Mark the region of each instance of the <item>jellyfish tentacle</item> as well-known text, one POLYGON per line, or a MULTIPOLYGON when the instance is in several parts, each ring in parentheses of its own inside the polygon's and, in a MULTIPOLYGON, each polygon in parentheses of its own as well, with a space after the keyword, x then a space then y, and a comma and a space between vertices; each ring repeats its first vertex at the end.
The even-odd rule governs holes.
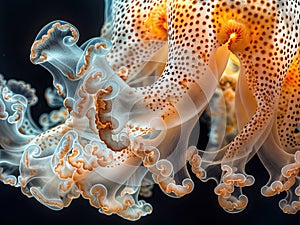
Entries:
POLYGON ((299 73, 300 69, 299 64, 299 49, 298 52, 290 66, 288 71, 284 79, 280 95, 277 113, 277 117, 273 124, 272 131, 262 148, 258 153, 261 160, 268 171, 270 176, 268 183, 262 187, 261 191, 264 196, 273 196, 282 192, 288 192, 287 198, 280 201, 279 205, 282 210, 287 213, 295 213, 300 209, 297 205, 299 201, 299 197, 296 190, 299 185, 299 181, 298 177, 299 171, 299 140, 297 143, 296 132, 297 124, 299 120, 297 101, 299 97, 299 86, 300 78, 299 73), (268 153, 271 148, 272 150, 272 157, 268 153))
POLYGON ((296 177, 299 171, 295 162, 297 159, 297 157, 294 159, 293 155, 288 153, 284 151, 278 139, 275 129, 274 128, 272 132, 264 144, 262 148, 258 153, 259 157, 268 171, 270 176, 268 183, 262 187, 261 191, 262 195, 267 196, 265 197, 273 196, 282 192, 287 191, 294 185, 296 181, 296 177), (273 149, 273 154, 266 159, 266 156, 271 148, 273 149))
POLYGON ((205 180, 207 177, 206 171, 205 169, 201 167, 201 157, 198 153, 198 150, 196 146, 190 146, 187 151, 187 158, 186 158, 190 165, 191 165, 191 169, 193 173, 197 176, 197 178, 201 180, 205 180))
MULTIPOLYGON (((151 172, 154 183, 158 184, 163 191, 170 196, 175 197, 180 197, 185 195, 189 193, 193 190, 194 184, 190 178, 187 172, 186 173, 181 181, 183 183, 179 184, 176 177, 177 169, 179 168, 174 168, 174 165, 177 167, 181 164, 171 161, 166 158, 162 158, 158 148, 153 148, 155 147, 150 148, 138 142, 135 142, 134 149, 135 155, 141 158, 145 167, 151 172)), ((180 166, 185 167, 185 164, 180 166)), ((185 154, 185 152, 182 153, 185 154)))
POLYGON ((188 139, 193 131, 193 128, 198 120, 198 118, 196 117, 181 126, 176 127, 159 133, 155 137, 151 138, 151 136, 147 138, 139 137, 135 138, 133 148, 135 155, 142 159, 144 165, 149 171, 152 176, 153 181, 160 186, 161 190, 166 194, 172 197, 180 197, 189 193, 193 190, 194 184, 190 176, 186 166, 186 160, 188 152, 188 139), (160 140, 164 139, 164 141, 160 140))
POLYGON ((282 168, 282 174, 287 180, 288 181, 283 184, 282 190, 287 190, 287 197, 284 199, 280 200, 279 205, 283 212, 290 214, 293 214, 297 213, 300 209, 300 191, 299 193, 300 187, 299 173, 300 169, 300 151, 296 151, 294 155, 294 162, 291 163, 286 165, 282 168))
POLYGON ((269 181, 266 185, 262 187, 261 191, 262 195, 267 196, 272 196, 279 193, 283 191, 287 191, 295 182, 294 177, 290 177, 284 178, 283 174, 281 169, 288 163, 293 161, 292 155, 284 151, 279 140, 275 125, 273 124, 272 130, 262 147, 258 153, 260 159, 269 173, 270 177, 269 181), (269 150, 272 149, 272 156, 269 155, 269 150), (268 154, 268 159, 265 158, 268 154))
MULTIPOLYGON (((230 145, 227 145, 220 149, 209 148, 204 151, 200 150, 195 147, 191 147, 190 149, 188 160, 192 167, 192 170, 200 180, 205 181, 209 179, 213 179, 219 183, 215 189, 215 193, 218 195, 218 199, 220 206, 229 212, 240 212, 247 206, 248 200, 246 196, 242 194, 242 187, 252 185, 254 181, 254 177, 245 174, 244 169, 238 171, 236 167, 232 167, 229 165, 222 165, 224 158, 230 147, 230 145), (222 174, 220 178, 218 174, 222 174), (234 189, 235 185, 238 189, 234 189)), ((234 107, 240 110, 244 109, 244 106, 240 103, 239 104, 234 107)), ((241 115, 244 119, 247 116, 243 114, 239 114, 237 116, 238 123, 239 121, 239 115, 241 115)), ((219 105, 217 109, 222 111, 221 107, 225 104, 223 101, 223 104, 219 105)), ((224 126, 226 126, 226 118, 223 118, 224 126)), ((210 108, 213 110, 212 113, 215 113, 215 108, 210 108)), ((213 123, 219 122, 216 120, 212 120, 213 123)), ((221 95, 221 101, 225 97, 221 95)), ((240 159, 240 163, 244 161, 243 159, 240 159)), ((240 78, 238 83, 242 83, 240 78)), ((244 74, 240 75, 238 77, 244 76, 244 74)), ((216 124, 212 124, 212 126, 216 126, 216 124)), ((243 73, 244 72, 240 70, 240 73, 243 73)), ((220 146, 223 143, 219 143, 220 146)), ((246 86, 247 90, 249 88, 246 86)), ((243 165, 240 167, 243 168, 243 165)))

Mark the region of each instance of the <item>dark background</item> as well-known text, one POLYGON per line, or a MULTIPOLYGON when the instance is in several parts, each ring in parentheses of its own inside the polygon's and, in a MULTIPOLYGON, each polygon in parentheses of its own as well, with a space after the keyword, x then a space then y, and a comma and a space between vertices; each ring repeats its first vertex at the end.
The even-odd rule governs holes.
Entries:
MULTIPOLYGON (((151 225, 192 224, 196 225, 204 224, 257 225, 300 225, 299 215, 287 215, 282 213, 278 206, 278 202, 283 196, 268 198, 261 196, 260 187, 266 183, 268 179, 267 173, 256 157, 247 166, 248 173, 256 176, 256 181, 253 186, 245 189, 245 193, 249 198, 249 204, 245 211, 238 214, 229 214, 219 207, 216 196, 212 193, 215 186, 214 182, 202 183, 194 177, 195 189, 191 194, 180 199, 173 199, 166 196, 156 186, 153 191, 153 196, 146 200, 153 205, 153 213, 135 222, 126 221, 116 216, 106 216, 98 213, 96 208, 90 207, 87 200, 79 199, 73 201, 70 207, 59 211, 53 211, 42 205, 34 199, 30 199, 23 195, 19 189, 0 184, 0 225, 13 224, 29 224, 34 225, 41 224, 45 225, 62 224, 66 225, 75 224, 136 224, 151 225)), ((51 75, 41 67, 31 64, 29 60, 30 48, 39 30, 50 21, 59 19, 67 21, 75 25, 81 33, 79 44, 84 42, 88 39, 99 35, 103 17, 103 0, 55 0, 47 1, 25 0, 0 0, 0 71, 7 79, 12 78, 30 83, 37 91, 40 101, 33 109, 34 118, 37 119, 39 114, 49 110, 43 100, 44 89, 52 84, 51 75)))

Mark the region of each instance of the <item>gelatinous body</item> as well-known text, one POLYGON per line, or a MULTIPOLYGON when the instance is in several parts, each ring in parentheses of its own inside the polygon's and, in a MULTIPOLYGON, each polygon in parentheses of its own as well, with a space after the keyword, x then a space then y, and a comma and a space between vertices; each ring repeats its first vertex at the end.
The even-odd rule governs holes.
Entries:
POLYGON ((300 129, 299 120, 300 88, 299 63, 300 1, 274 0, 220 0, 214 1, 194 0, 106 0, 105 23, 100 37, 94 38, 78 47, 79 31, 72 25, 63 21, 52 21, 41 30, 32 46, 30 60, 35 64, 41 65, 52 74, 55 90, 48 89, 45 94, 49 105, 62 107, 48 114, 43 114, 40 119, 42 130, 30 118, 30 106, 36 102, 35 91, 27 84, 12 80, 7 82, 1 77, 0 92, 1 151, 0 155, 1 181, 21 188, 22 192, 54 210, 58 210, 68 206, 72 200, 81 196, 102 213, 109 215, 114 213, 130 220, 136 220, 152 211, 152 205, 138 199, 139 193, 144 196, 151 195, 152 182, 158 184, 163 192, 172 197, 180 197, 192 192, 194 185, 188 171, 188 163, 193 173, 201 180, 215 179, 217 183, 215 190, 220 205, 228 212, 239 212, 246 207, 248 201, 241 188, 254 184, 254 176, 246 174, 245 165, 257 153, 270 175, 270 181, 260 190, 264 196, 271 196, 286 191, 291 192, 287 199, 281 201, 280 206, 285 213, 296 213, 299 209, 300 129), (191 143, 191 137, 197 135, 195 127, 200 116, 205 112, 210 118, 210 138, 206 149, 199 149, 191 143))

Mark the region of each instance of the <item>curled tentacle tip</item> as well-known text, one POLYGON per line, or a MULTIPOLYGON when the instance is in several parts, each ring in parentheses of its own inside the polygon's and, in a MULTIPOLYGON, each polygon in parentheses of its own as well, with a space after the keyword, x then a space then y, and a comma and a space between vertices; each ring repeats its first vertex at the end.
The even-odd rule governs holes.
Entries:
POLYGON ((176 185, 175 183, 171 183, 167 185, 166 192, 169 193, 173 193, 174 197, 181 197, 192 192, 194 188, 194 183, 191 179, 187 178, 182 181, 182 185, 176 185))
POLYGON ((248 203, 248 198, 244 195, 240 195, 238 198, 231 196, 227 198, 222 196, 218 196, 218 201, 220 205, 226 212, 233 213, 238 213, 244 210, 246 207, 248 203))
POLYGON ((207 172, 201 166, 201 158, 195 150, 194 148, 189 148, 187 154, 187 159, 192 168, 192 172, 201 180, 205 180, 207 177, 207 172))
POLYGON ((263 186, 261 189, 261 193, 262 195, 267 197, 272 196, 273 196, 282 192, 283 186, 282 182, 278 181, 274 181, 270 186, 263 186))
POLYGON ((285 199, 283 199, 279 202, 279 206, 284 213, 291 214, 296 214, 300 209, 300 201, 294 201, 290 203, 287 203, 289 202, 285 199))

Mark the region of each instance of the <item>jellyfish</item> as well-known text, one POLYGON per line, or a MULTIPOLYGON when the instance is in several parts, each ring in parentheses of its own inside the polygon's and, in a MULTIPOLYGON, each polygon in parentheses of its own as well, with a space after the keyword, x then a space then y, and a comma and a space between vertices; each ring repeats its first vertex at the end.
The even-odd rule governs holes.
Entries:
POLYGON ((203 182, 213 178, 217 183, 215 190, 220 207, 231 213, 239 212, 246 207, 248 200, 241 189, 254 183, 254 176, 246 174, 245 165, 257 153, 270 175, 270 181, 260 190, 264 196, 271 196, 284 191, 289 191, 288 197, 280 202, 280 206, 285 213, 296 213, 299 208, 299 184, 298 179, 300 154, 299 150, 299 39, 300 1, 273 0, 267 1, 220 0, 214 1, 190 0, 106 0, 105 21, 100 37, 93 38, 78 47, 79 31, 72 24, 59 20, 51 22, 41 29, 32 45, 30 59, 32 63, 43 67, 52 74, 54 89, 47 89, 46 98, 50 106, 58 106, 62 108, 41 116, 42 130, 31 120, 30 107, 37 102, 34 89, 21 81, 0 79, 1 138, 0 163, 2 181, 20 188, 25 195, 32 197, 52 210, 59 210, 69 206, 73 200, 82 197, 102 213, 107 215, 116 214, 128 220, 136 220, 152 212, 152 206, 144 200, 139 200, 139 194, 150 196, 152 182, 158 185, 165 194, 172 197, 181 197, 193 191, 194 184, 188 170, 189 164, 193 173, 203 182), (194 128, 199 118, 206 110, 211 118, 210 140, 206 149, 199 149, 190 142, 192 136, 197 134, 194 128))

